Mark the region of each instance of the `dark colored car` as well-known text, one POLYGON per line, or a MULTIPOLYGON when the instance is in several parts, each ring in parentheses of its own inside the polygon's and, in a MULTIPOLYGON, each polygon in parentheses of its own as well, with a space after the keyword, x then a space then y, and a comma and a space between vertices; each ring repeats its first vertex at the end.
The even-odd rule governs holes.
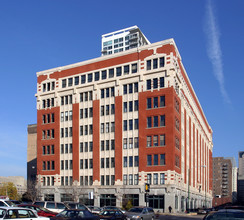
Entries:
POLYGON ((204 220, 235 220, 239 220, 244 219, 244 212, 243 210, 233 209, 220 209, 222 210, 214 211, 213 211, 206 215, 203 219, 204 220))
POLYGON ((99 220, 99 216, 92 214, 89 210, 71 209, 67 209, 61 212, 57 215, 54 217, 50 217, 50 220, 79 220, 83 219, 90 220, 99 220))
POLYGON ((104 209, 99 215, 101 220, 108 220, 106 219, 115 220, 126 220, 127 218, 125 214, 119 210, 114 210, 104 209))
POLYGON ((115 206, 106 206, 102 207, 102 210, 100 211, 107 210, 118 210, 122 212, 123 213, 125 213, 125 210, 122 210, 122 209, 115 206))
POLYGON ((57 215, 59 213, 53 212, 45 208, 41 207, 37 205, 29 204, 21 204, 17 206, 19 207, 28 208, 36 211, 38 215, 39 216, 48 217, 52 217, 57 215))

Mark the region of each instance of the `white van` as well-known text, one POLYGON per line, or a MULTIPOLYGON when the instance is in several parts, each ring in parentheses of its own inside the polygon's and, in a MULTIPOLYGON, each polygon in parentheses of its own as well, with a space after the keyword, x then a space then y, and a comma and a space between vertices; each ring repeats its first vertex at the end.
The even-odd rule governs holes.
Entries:
POLYGON ((58 212, 58 213, 64 210, 64 209, 68 209, 68 208, 65 204, 61 202, 47 201, 37 201, 33 204, 36 205, 37 205, 45 208, 49 210, 54 212, 58 212))

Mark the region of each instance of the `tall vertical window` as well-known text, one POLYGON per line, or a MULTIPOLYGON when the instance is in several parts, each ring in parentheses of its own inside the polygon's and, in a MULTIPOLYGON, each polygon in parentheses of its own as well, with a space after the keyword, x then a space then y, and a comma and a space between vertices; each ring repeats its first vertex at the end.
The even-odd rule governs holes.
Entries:
POLYGON ((138 185, 139 181, 139 175, 138 174, 134 174, 134 185, 138 185))
POLYGON ((165 165, 165 154, 160 154, 160 165, 165 165))
POLYGON ((165 174, 164 173, 160 173, 160 183, 161 185, 165 184, 165 174))
POLYGON ((160 96, 160 107, 165 107, 165 96, 160 96))
POLYGON ((139 105, 138 100, 135 100, 134 103, 134 111, 138 111, 139 105))
POLYGON ((153 138, 153 146, 158 146, 158 135, 154 135, 153 138))
POLYGON ((127 167, 128 166, 127 161, 127 157, 124 157, 123 160, 123 167, 127 167))
POLYGON ((147 117, 147 128, 151 128, 152 126, 152 122, 151 117, 147 117))
POLYGON ((147 70, 151 70, 151 60, 148 60, 147 63, 147 70))
POLYGON ((147 136, 147 147, 151 147, 152 139, 152 137, 151 136, 147 136))
POLYGON ((160 146, 165 146, 165 134, 161 135, 160 136, 160 146))
POLYGON ((151 90, 151 80, 149 80, 151 79, 147 80, 147 90, 151 90))
POLYGON ((129 74, 129 65, 125 65, 127 66, 124 66, 124 72, 125 76, 127 74, 129 74))
POLYGON ((115 77, 114 76, 114 69, 109 69, 109 78, 115 77))
POLYGON ((153 121, 154 119, 153 124, 154 122, 154 127, 158 127, 158 116, 154 116, 153 119, 154 117, 153 121))
POLYGON ((127 94, 127 85, 123 85, 123 94, 127 94))
POLYGON ((160 118, 160 126, 165 126, 165 115, 161 115, 160 118))
POLYGON ((154 97, 153 100, 153 104, 154 106, 152 107, 157 108, 158 108, 158 97, 154 97))
POLYGON ((157 69, 158 67, 158 59, 156 58, 157 59, 153 59, 153 69, 157 69))
POLYGON ((127 129, 127 120, 124 120, 123 123, 123 130, 126 131, 127 131, 128 127, 127 129))
POLYGON ((88 82, 92 82, 93 76, 91 72, 89 75, 88 73, 88 82))
POLYGON ((129 185, 133 185, 133 174, 129 174, 129 185))
POLYGON ((134 83, 134 93, 137 93, 138 91, 138 82, 134 83))
POLYGON ((165 63, 165 58, 163 57, 162 56, 159 60, 160 65, 159 63, 160 67, 164 67, 165 63))
POLYGON ((100 75, 99 77, 99 72, 95 72, 95 81, 99 81, 100 75))
POLYGON ((106 79, 107 77, 107 72, 108 71, 104 70, 102 72, 102 79, 106 79))
POLYGON ((157 89, 158 87, 158 78, 154 78, 153 81, 153 89, 157 89))
POLYGON ((147 165, 150 166, 152 165, 152 156, 151 155, 147 155, 147 165))
POLYGON ((122 67, 117 67, 116 70, 116 76, 121 76, 122 71, 122 67))
POLYGON ((133 120, 131 118, 129 121, 129 130, 133 130, 133 120))
POLYGON ((154 154, 154 166, 157 166, 158 164, 158 154, 154 154))
POLYGON ((138 137, 135 137, 134 140, 134 148, 139 148, 139 144, 138 137))
POLYGON ((159 174, 155 173, 153 175, 153 183, 154 185, 158 185, 158 175, 159 174))
POLYGON ((124 102, 123 105, 123 112, 126 113, 127 111, 127 102, 124 102))
POLYGON ((137 73, 137 62, 136 64, 132 64, 132 73, 137 73))
POLYGON ((147 108, 150 109, 151 109, 151 98, 147 98, 147 108))
POLYGON ((135 156, 134 159, 134 165, 135 167, 139 167, 139 156, 135 156))
POLYGON ((160 88, 163 88, 164 86, 164 77, 160 77, 160 88))
POLYGON ((127 185, 127 174, 124 174, 123 177, 123 185, 127 185))
POLYGON ((133 156, 129 156, 129 167, 133 167, 133 156))
POLYGON ((147 183, 150 184, 152 183, 152 178, 151 174, 147 174, 147 183))

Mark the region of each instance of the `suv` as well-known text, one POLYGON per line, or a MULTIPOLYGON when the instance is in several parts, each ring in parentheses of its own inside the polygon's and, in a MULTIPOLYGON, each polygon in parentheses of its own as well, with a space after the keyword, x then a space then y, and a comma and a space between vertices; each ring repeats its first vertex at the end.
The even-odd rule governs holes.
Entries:
POLYGON ((68 209, 68 208, 65 204, 61 202, 47 201, 37 201, 33 204, 36 205, 37 205, 45 208, 49 210, 54 212, 58 212, 58 213, 64 210, 64 209, 68 209))
POLYGON ((0 206, 11 207, 17 206, 14 204, 14 203, 7 199, 0 199, 0 206))

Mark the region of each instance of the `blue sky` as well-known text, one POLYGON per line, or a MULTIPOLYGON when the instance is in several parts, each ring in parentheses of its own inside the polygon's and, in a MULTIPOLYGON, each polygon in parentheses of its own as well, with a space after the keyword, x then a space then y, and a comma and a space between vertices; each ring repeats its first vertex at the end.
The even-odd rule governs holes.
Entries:
POLYGON ((86 60, 100 56, 101 44, 101 35, 110 32, 135 25, 137 25, 152 43, 167 39, 174 38, 181 55, 182 61, 203 109, 209 123, 213 130, 214 156, 233 157, 237 159, 238 151, 244 150, 244 94, 243 90, 244 78, 243 64, 244 60, 244 14, 244 0, 238 0, 174 0, 170 1, 162 0, 147 1, 143 0, 125 1, 102 0, 91 1, 75 0, 0 0, 0 72, 1 76, 0 97, 1 102, 0 115, 0 176, 10 176, 15 175, 26 176, 27 146, 27 125, 36 123, 36 72, 86 60))

